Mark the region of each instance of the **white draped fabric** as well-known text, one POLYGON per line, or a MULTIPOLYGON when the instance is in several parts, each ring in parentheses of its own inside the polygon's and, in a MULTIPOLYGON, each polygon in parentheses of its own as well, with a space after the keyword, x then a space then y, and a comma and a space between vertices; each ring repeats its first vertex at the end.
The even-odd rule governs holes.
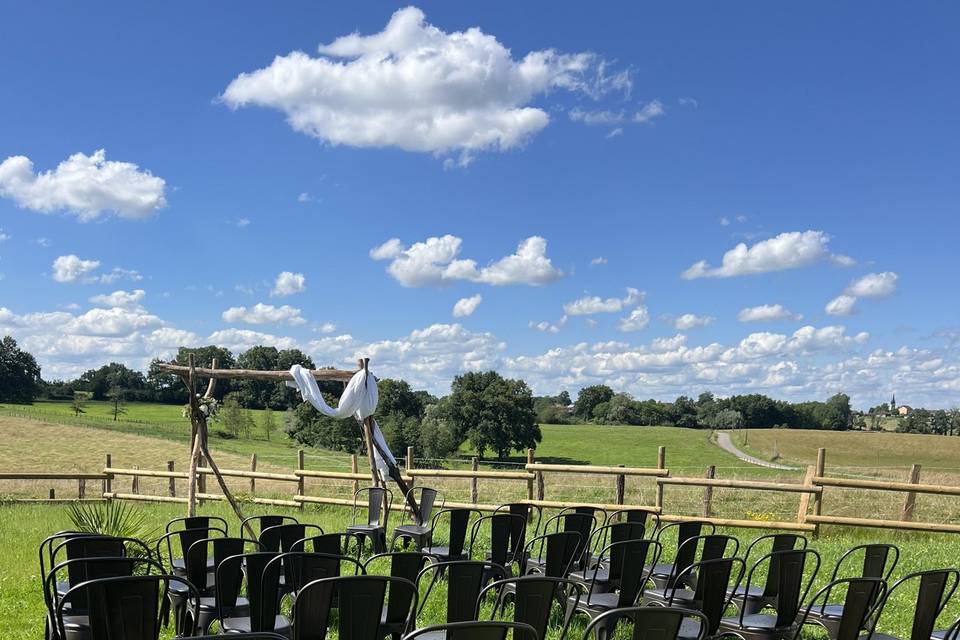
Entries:
MULTIPOLYGON (((324 415, 335 418, 346 418, 352 415, 359 421, 373 415, 378 403, 378 390, 375 377, 364 370, 358 371, 347 384, 341 396, 337 407, 330 407, 323 397, 315 379, 309 370, 294 364, 289 371, 294 381, 285 383, 290 387, 296 388, 304 399, 324 415)), ((396 461, 387 444, 377 422, 373 420, 373 435, 377 446, 373 446, 376 465, 381 479, 386 480, 388 476, 388 464, 396 466, 396 461), (389 460, 384 460, 381 451, 387 456, 389 460)))

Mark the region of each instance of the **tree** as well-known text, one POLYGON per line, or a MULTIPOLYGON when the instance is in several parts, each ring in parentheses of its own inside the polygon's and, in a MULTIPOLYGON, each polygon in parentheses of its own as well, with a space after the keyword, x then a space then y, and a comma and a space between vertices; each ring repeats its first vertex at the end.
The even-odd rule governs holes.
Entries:
POLYGON ((419 396, 414 392, 406 381, 384 378, 377 381, 378 391, 378 397, 377 416, 386 416, 390 414, 397 413, 405 417, 414 417, 419 421, 424 415, 424 407, 419 396))
POLYGON ((728 409, 724 409, 713 415, 711 422, 708 426, 717 429, 738 429, 743 427, 743 416, 739 411, 728 409))
POLYGON ((118 422, 119 416, 127 414, 125 391, 121 387, 114 386, 108 391, 107 396, 111 403, 112 408, 113 420, 118 422))
POLYGON ((267 406, 262 415, 262 419, 263 429, 267 440, 271 440, 271 435, 277 428, 276 420, 273 411, 267 406))
MULTIPOLYGON (((212 345, 194 348, 180 347, 175 360, 176 364, 183 366, 187 366, 189 362, 189 355, 193 353, 195 366, 199 368, 210 368, 216 359, 218 368, 225 369, 236 368, 236 361, 229 349, 212 345)), ((229 393, 235 390, 236 382, 231 380, 220 380, 217 384, 214 391, 214 397, 220 402, 229 393)), ((197 392, 202 393, 208 384, 208 378, 197 378, 197 392)))
POLYGON ((821 428, 832 430, 844 430, 849 429, 852 425, 852 413, 849 396, 842 393, 838 393, 828 399, 824 406, 821 416, 821 428))
POLYGON ((183 404, 185 388, 179 377, 174 374, 160 370, 159 365, 163 362, 156 357, 150 364, 145 382, 146 393, 151 401, 166 404, 183 404))
POLYGON ((73 397, 71 404, 71 409, 77 418, 81 414, 86 413, 87 402, 90 400, 90 393, 85 391, 75 391, 73 397))
POLYGON ((574 414, 583 419, 588 420, 593 416, 594 408, 602 402, 607 402, 612 398, 614 394, 611 388, 605 385, 592 385, 581 389, 574 405, 574 414))
POLYGON ((254 425, 253 420, 248 411, 243 408, 236 393, 231 393, 226 396, 218 413, 227 433, 232 437, 249 437, 254 425))
POLYGON ((41 376, 41 369, 31 354, 19 348, 16 341, 10 336, 5 336, 0 343, 0 402, 23 403, 31 403, 40 392, 41 376))
POLYGON ((427 407, 425 414, 420 426, 420 444, 419 449, 425 457, 436 459, 446 458, 454 454, 462 444, 462 440, 458 439, 455 426, 449 419, 448 402, 441 401, 427 407))
POLYGON ((494 371, 465 373, 454 378, 449 398, 448 415, 459 439, 468 439, 482 459, 487 450, 495 451, 502 460, 510 451, 533 447, 543 438, 534 412, 532 392, 522 380, 506 379, 494 371))
POLYGON ((112 362, 97 369, 89 370, 82 374, 76 382, 76 386, 82 390, 90 392, 92 400, 108 400, 108 393, 115 388, 120 388, 131 392, 142 391, 146 385, 143 374, 120 363, 112 362))

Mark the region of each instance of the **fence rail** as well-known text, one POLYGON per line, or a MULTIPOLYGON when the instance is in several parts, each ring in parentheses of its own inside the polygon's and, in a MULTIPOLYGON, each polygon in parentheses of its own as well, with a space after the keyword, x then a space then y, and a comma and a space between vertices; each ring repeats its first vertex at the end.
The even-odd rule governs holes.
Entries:
MULTIPOLYGON (((444 482, 470 481, 469 501, 446 500, 447 507, 493 511, 500 502, 480 500, 480 483, 497 482, 519 491, 526 489, 526 497, 514 500, 553 510, 586 505, 605 510, 644 509, 659 514, 662 520, 669 522, 701 520, 720 526, 812 532, 816 535, 821 526, 828 525, 949 533, 960 533, 959 522, 914 521, 917 495, 960 496, 960 486, 920 482, 920 465, 913 465, 908 482, 869 480, 826 475, 825 467, 826 449, 819 449, 816 465, 810 465, 801 483, 715 478, 716 467, 707 467, 706 477, 674 477, 666 464, 666 449, 660 446, 655 467, 630 467, 548 464, 537 462, 531 449, 521 471, 480 470, 477 458, 472 459, 470 469, 416 468, 412 450, 408 450, 403 475, 409 484, 433 480, 444 482), (835 513, 825 513, 825 506, 841 491, 893 492, 905 494, 899 519, 851 517, 835 513), (796 518, 779 520, 746 510, 755 492, 770 492, 797 497, 796 518), (589 485, 590 500, 547 494, 571 486, 555 479, 589 475, 613 477, 612 501, 603 499, 603 487, 589 485), (677 503, 671 510, 665 487, 679 491, 702 490, 702 514, 677 513, 677 503), (649 483, 655 498, 654 504, 639 504, 644 498, 627 500, 626 479, 649 483), (730 516, 714 514, 715 493, 729 490, 736 492, 726 505, 734 504, 744 512, 730 516)), ((188 481, 190 473, 176 470, 174 461, 168 461, 166 470, 114 466, 108 453, 105 466, 98 472, 68 471, 0 472, 0 481, 77 481, 77 498, 58 497, 51 487, 48 498, 26 497, 0 498, 4 501, 42 503, 108 500, 122 500, 182 504, 188 499, 177 493, 177 483, 188 481), (140 479, 166 480, 166 494, 141 491, 140 479), (103 488, 87 498, 87 482, 101 482, 103 488), (119 478, 131 478, 129 492, 116 487, 119 478)), ((222 476, 249 482, 249 491, 241 494, 243 500, 257 504, 300 508, 312 504, 353 508, 355 491, 370 482, 370 475, 360 472, 356 457, 351 458, 351 472, 304 469, 304 451, 298 451, 294 468, 289 473, 257 470, 257 456, 251 456, 250 469, 221 469, 222 476), (331 496, 333 485, 306 485, 307 479, 331 481, 350 493, 331 496), (325 495, 317 495, 307 489, 315 491, 323 487, 325 495), (268 484, 258 487, 258 480, 268 484), (273 489, 268 496, 263 489, 273 489)), ((224 495, 206 491, 206 478, 214 472, 203 465, 197 469, 198 497, 201 501, 223 501, 224 495)), ((395 500, 392 509, 400 510, 407 508, 403 500, 395 500)))

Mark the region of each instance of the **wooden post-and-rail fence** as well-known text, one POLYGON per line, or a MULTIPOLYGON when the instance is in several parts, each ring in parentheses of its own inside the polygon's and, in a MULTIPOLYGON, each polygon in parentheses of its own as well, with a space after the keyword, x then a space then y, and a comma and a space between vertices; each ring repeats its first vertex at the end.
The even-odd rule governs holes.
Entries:
MULTIPOLYGON (((513 471, 481 470, 477 458, 471 459, 469 469, 416 469, 412 449, 407 451, 402 478, 411 486, 418 482, 430 484, 432 480, 469 480, 469 502, 446 501, 447 507, 468 507, 492 512, 498 505, 481 501, 481 488, 489 482, 515 483, 527 502, 548 510, 589 505, 609 511, 633 508, 651 510, 667 522, 702 520, 720 526, 812 532, 815 536, 823 525, 960 533, 960 523, 926 522, 915 520, 917 495, 960 496, 960 486, 920 483, 920 465, 914 465, 906 482, 835 477, 825 474, 826 450, 820 449, 815 465, 809 466, 801 483, 716 478, 716 467, 709 466, 704 477, 675 477, 666 465, 666 449, 660 446, 655 467, 641 467, 547 464, 536 461, 534 451, 529 449, 525 466, 513 471), (731 489, 750 492, 769 492, 799 496, 796 519, 775 521, 738 517, 719 517, 714 506, 715 492, 731 489), (835 490, 904 493, 904 499, 899 520, 825 514, 825 495, 828 488, 833 496, 835 490), (612 502, 586 502, 547 498, 552 477, 611 477, 612 502), (672 491, 695 488, 703 491, 702 512, 695 515, 671 513, 669 507, 672 491), (627 504, 627 482, 645 481, 653 483, 653 504, 627 504)), ((185 489, 190 479, 189 471, 177 470, 173 460, 162 470, 115 466, 109 453, 100 472, 0 472, 0 481, 77 481, 77 498, 58 496, 52 487, 49 498, 10 498, 6 502, 64 502, 108 500, 126 500, 169 503, 188 503, 185 489), (140 478, 167 479, 166 490, 163 495, 142 492, 140 478), (130 492, 121 491, 117 478, 131 478, 130 492), (99 482, 102 490, 91 493, 89 483, 99 482)), ((299 450, 291 473, 259 471, 255 454, 251 457, 249 470, 218 469, 222 477, 248 480, 250 491, 240 499, 257 504, 302 508, 309 504, 353 507, 353 498, 310 494, 307 480, 347 481, 353 492, 371 482, 370 473, 361 473, 356 455, 351 457, 351 472, 305 469, 304 451, 299 450), (264 487, 256 481, 290 484, 290 497, 262 496, 256 492, 264 487)), ((204 479, 216 472, 209 467, 197 466, 197 499, 205 501, 225 501, 226 495, 207 492, 204 479)), ((393 509, 407 509, 402 500, 396 500, 393 509)))

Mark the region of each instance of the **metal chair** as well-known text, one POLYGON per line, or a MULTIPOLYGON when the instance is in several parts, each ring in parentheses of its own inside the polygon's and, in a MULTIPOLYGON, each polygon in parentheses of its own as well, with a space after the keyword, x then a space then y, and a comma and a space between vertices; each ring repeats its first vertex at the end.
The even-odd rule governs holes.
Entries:
MULTIPOLYGON (((182 628, 181 622, 186 612, 189 593, 188 584, 193 586, 199 593, 199 604, 197 614, 197 626, 201 632, 207 632, 210 625, 217 616, 216 592, 217 586, 215 573, 211 573, 210 566, 216 567, 228 557, 243 554, 249 545, 253 545, 257 551, 261 549, 259 543, 245 538, 213 537, 198 540, 191 544, 185 555, 185 582, 175 581, 170 584, 169 595, 177 623, 177 628, 182 628)), ((236 607, 239 615, 248 614, 249 604, 246 599, 238 597, 236 607)), ((225 574, 238 583, 225 588, 239 589, 240 574, 225 574)))
POLYGON ((873 614, 878 604, 886 595, 887 583, 883 578, 871 577, 834 579, 815 594, 805 609, 793 640, 798 640, 804 625, 808 623, 817 624, 825 629, 832 640, 858 640, 864 632, 869 631, 873 614), (845 592, 842 603, 834 606, 839 607, 837 614, 830 614, 826 608, 836 590, 845 592), (820 614, 815 619, 810 615, 815 612, 820 614), (820 607, 816 607, 817 601, 822 601, 820 607))
POLYGON ((404 628, 400 633, 404 634, 412 630, 418 599, 418 593, 415 584, 405 579, 389 576, 357 575, 321 579, 310 582, 299 591, 293 606, 293 621, 297 639, 323 640, 326 636, 334 601, 338 604, 339 614, 337 618, 339 638, 353 640, 381 640, 398 628, 404 628), (407 609, 402 609, 405 602, 407 609))
POLYGON ((662 545, 655 540, 641 539, 639 540, 626 540, 612 543, 603 549, 603 554, 609 558, 606 583, 601 588, 597 588, 596 576, 600 570, 599 566, 594 568, 594 574, 587 586, 586 598, 575 601, 571 597, 566 605, 575 612, 585 614, 592 620, 614 609, 635 606, 650 578, 650 566, 655 565, 662 551, 662 545))
POLYGON ((223 517, 202 515, 204 516, 192 516, 175 518, 167 522, 165 526, 165 533, 169 533, 175 529, 202 529, 217 528, 229 533, 229 526, 227 521, 223 517))
MULTIPOLYGON (((485 524, 489 522, 490 530, 490 542, 487 560, 492 563, 505 569, 509 578, 513 575, 511 564, 518 564, 518 571, 522 569, 522 549, 515 548, 511 549, 511 538, 514 528, 519 524, 525 526, 526 520, 523 515, 502 512, 480 517, 474 521, 471 530, 468 557, 473 558, 480 532, 485 524)), ((485 579, 485 583, 492 578, 492 574, 485 579)))
MULTIPOLYGON (((737 599, 745 608, 748 615, 760 612, 764 608, 772 605, 776 598, 777 579, 778 569, 776 556, 771 561, 763 586, 748 584, 738 585, 736 591, 730 593, 736 603, 737 599)), ((801 535, 790 533, 778 533, 760 536, 754 539, 747 547, 744 559, 748 564, 751 558, 758 554, 760 549, 770 543, 769 552, 790 550, 798 548, 805 549, 808 545, 807 539, 801 535)))
MULTIPOLYGON (((275 633, 265 632, 251 632, 249 633, 242 633, 230 634, 229 638, 235 640, 288 640, 283 636, 275 633)), ((224 640, 225 636, 221 635, 205 635, 193 637, 191 640, 224 640)))
POLYGON ((478 606, 490 591, 497 593, 491 612, 490 619, 497 619, 497 615, 503 615, 507 598, 513 601, 513 621, 528 624, 535 629, 538 638, 545 638, 552 608, 555 603, 559 603, 562 609, 571 597, 575 596, 573 606, 567 606, 557 640, 564 640, 575 610, 584 589, 582 585, 572 580, 535 575, 528 575, 516 578, 509 578, 493 582, 482 589, 478 597, 478 606), (511 589, 506 589, 506 585, 512 585, 511 589))
POLYGON ((433 510, 439 499, 439 508, 443 510, 445 499, 442 493, 435 489, 427 487, 414 487, 408 491, 405 497, 405 502, 409 503, 418 497, 417 501, 419 513, 412 514, 412 520, 410 524, 403 524, 406 517, 406 511, 404 511, 404 519, 401 524, 394 529, 390 544, 390 549, 394 547, 395 542, 399 539, 413 542, 417 549, 420 550, 429 545, 432 532, 431 526, 433 510))
POLYGON ((363 537, 359 534, 343 532, 318 534, 304 538, 295 542, 291 551, 311 551, 315 553, 322 553, 346 556, 354 559, 360 564, 363 544, 363 537), (353 551, 351 551, 351 542, 353 546, 353 551))
POLYGON ((611 512, 607 519, 607 524, 612 524, 616 522, 628 522, 641 524, 647 529, 654 532, 660 528, 660 516, 656 511, 649 509, 632 508, 634 509, 622 509, 611 512), (652 526, 648 526, 647 521, 650 517, 654 521, 652 526))
MULTIPOLYGON (((543 534, 561 531, 561 522, 563 532, 577 532, 580 536, 581 542, 573 566, 573 570, 584 570, 589 566, 590 552, 587 546, 593 532, 597 526, 597 517, 591 513, 577 511, 572 508, 568 508, 553 516, 544 523, 543 534)), ((527 558, 524 563, 526 572, 533 570, 542 573, 541 561, 534 558, 527 558)))
POLYGON ((528 529, 533 523, 533 535, 535 536, 539 534, 543 514, 543 510, 541 507, 524 502, 517 502, 515 503, 508 503, 498 506, 493 513, 508 513, 523 516, 525 522, 523 525, 515 524, 511 532, 511 536, 510 547, 511 551, 524 548, 528 529))
MULTIPOLYGON (((678 589, 681 581, 677 581, 662 597, 646 595, 643 603, 658 606, 674 607, 678 606, 699 611, 704 614, 708 624, 705 634, 711 638, 718 636, 719 626, 732 598, 729 592, 731 577, 735 575, 734 588, 742 581, 746 568, 745 562, 741 558, 727 557, 700 561, 685 570, 686 575, 695 576, 695 586, 692 590, 678 589), (734 567, 739 568, 734 575, 734 567)), ((693 622, 684 625, 680 632, 680 637, 685 639, 699 636, 702 630, 693 626, 693 622)))
MULTIPOLYGON (((279 525, 289 523, 299 523, 298 519, 290 515, 270 514, 266 514, 247 517, 241 521, 241 536, 243 536, 248 524, 258 539, 264 530, 279 525)), ((264 551, 280 552, 278 540, 276 548, 265 548, 264 551)))
POLYGON ((960 640, 960 618, 949 628, 950 629, 934 631, 931 636, 931 640, 960 640))
POLYGON ((280 563, 271 563, 279 554, 268 551, 233 555, 223 560, 216 568, 216 583, 220 586, 216 591, 217 619, 223 630, 229 634, 244 632, 276 632, 288 638, 292 635, 290 620, 278 612, 281 592, 280 581, 280 563), (240 600, 241 584, 245 584, 245 590, 248 607, 244 609, 240 600))
POLYGON ((656 588, 646 591, 646 600, 664 604, 668 598, 684 607, 688 606, 687 602, 692 602, 697 581, 697 570, 703 562, 725 558, 735 558, 739 549, 739 541, 731 536, 720 534, 708 534, 689 538, 680 546, 676 559, 690 558, 690 564, 684 566, 675 561, 671 567, 670 574, 658 582, 657 578, 652 578, 656 588))
POLYGON ((608 547, 608 538, 610 543, 622 542, 628 540, 639 540, 644 538, 645 527, 642 523, 623 520, 597 528, 591 535, 591 540, 588 544, 589 549, 599 551, 593 557, 592 566, 585 570, 571 572, 570 578, 586 583, 591 582, 591 590, 596 590, 597 593, 610 590, 611 586, 608 568, 610 559, 603 554, 608 547))
POLYGON ((482 517, 481 512, 475 509, 467 508, 456 508, 452 509, 442 509, 435 514, 431 522, 430 529, 434 532, 428 545, 423 547, 422 551, 434 557, 441 562, 448 562, 467 559, 466 543, 471 517, 475 514, 482 517), (449 524, 446 544, 437 544, 435 538, 438 525, 444 519, 449 520, 449 524))
POLYGON ((684 546, 684 542, 691 538, 706 534, 714 534, 715 526, 710 522, 695 520, 682 522, 676 522, 665 525, 658 529, 655 538, 667 549, 664 539, 668 535, 676 533, 675 557, 671 564, 662 563, 651 567, 651 576, 656 585, 660 588, 664 588, 671 574, 675 571, 675 567, 682 569, 694 563, 697 546, 684 546))
POLYGON ((358 535, 363 539, 370 537, 374 553, 381 553, 386 551, 386 530, 393 501, 393 494, 389 489, 378 487, 365 487, 357 490, 354 494, 352 524, 346 528, 346 532, 358 535), (358 521, 358 513, 360 509, 358 498, 362 495, 366 495, 366 520, 362 523, 358 521))
POLYGON ((960 579, 960 571, 953 569, 937 569, 910 573, 893 584, 879 603, 870 631, 865 637, 869 640, 900 640, 896 635, 875 632, 877 625, 883 618, 883 613, 894 596, 909 585, 917 582, 917 594, 915 602, 910 635, 910 639, 931 638, 937 619, 956 590, 960 579))
POLYGON ((530 625, 521 623, 500 621, 464 621, 424 627, 404 636, 402 640, 422 640, 438 638, 446 638, 450 640, 506 640, 511 631, 513 640, 539 640, 535 630, 530 625))
POLYGON ((777 595, 775 605, 776 615, 758 613, 754 614, 747 614, 745 604, 741 603, 737 617, 726 617, 721 620, 718 634, 734 636, 746 640, 784 640, 795 636, 801 604, 806 599, 820 566, 821 562, 819 554, 811 549, 797 549, 769 553, 759 560, 748 572, 746 583, 750 585, 753 572, 765 564, 778 563, 778 574, 777 595), (813 559, 812 568, 808 566, 808 559, 813 559))
POLYGON ((281 587, 281 592, 289 592, 295 595, 307 584, 315 580, 340 576, 343 572, 343 565, 347 564, 353 575, 361 575, 366 573, 363 565, 355 558, 338 554, 333 554, 318 552, 292 551, 280 553, 269 561, 264 570, 265 574, 281 572, 286 579, 286 585, 281 587))
POLYGON ((604 640, 613 635, 617 625, 623 619, 629 619, 633 624, 632 640, 676 640, 680 637, 681 631, 686 624, 693 622, 701 631, 698 635, 690 636, 698 640, 704 640, 707 623, 703 614, 697 611, 679 608, 651 607, 626 607, 611 610, 593 619, 587 626, 581 640, 590 640, 591 633, 595 633, 597 640, 604 640))
POLYGON ((487 561, 461 560, 428 564, 416 577, 417 592, 421 591, 421 581, 430 575, 430 581, 421 599, 419 615, 428 602, 434 587, 444 574, 447 579, 446 602, 446 623, 452 623, 476 620, 478 615, 478 596, 485 583, 485 576, 493 575, 495 580, 503 580, 506 576, 506 568, 487 561))
MULTIPOLYGON (((859 574, 850 577, 878 578, 888 582, 898 562, 899 556, 899 549, 891 544, 874 543, 855 546, 843 554, 834 567, 830 582, 838 581, 845 566, 855 563, 861 552, 863 556, 859 574)), ((843 614, 843 604, 826 601, 820 607, 809 611, 808 616, 811 622, 821 624, 830 634, 843 614)))
MULTIPOLYGON (((421 552, 389 552, 387 553, 374 555, 364 563, 364 570, 369 574, 373 573, 370 568, 389 560, 389 577, 404 580, 412 584, 416 584, 417 579, 423 569, 433 558, 421 552)), ((385 634, 396 635, 408 632, 406 615, 410 610, 410 603, 407 599, 409 596, 404 589, 397 592, 391 590, 382 614, 381 629, 385 634)))
POLYGON ((576 531, 561 531, 538 536, 528 542, 523 551, 524 557, 528 559, 527 574, 539 574, 551 577, 566 578, 570 573, 573 566, 582 556, 585 545, 582 535, 576 531))

